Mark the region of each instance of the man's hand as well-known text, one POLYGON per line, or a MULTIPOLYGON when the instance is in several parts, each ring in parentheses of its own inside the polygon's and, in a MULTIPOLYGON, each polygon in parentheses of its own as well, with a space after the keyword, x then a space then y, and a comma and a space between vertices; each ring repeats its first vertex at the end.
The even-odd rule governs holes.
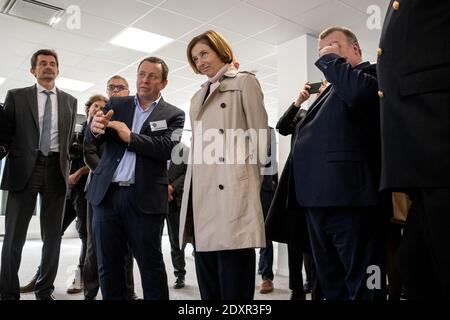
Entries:
POLYGON ((69 189, 72 189, 78 182, 80 178, 80 176, 75 173, 74 173, 70 175, 69 175, 68 179, 69 189))
POLYGON ((298 108, 300 107, 302 103, 306 101, 310 97, 310 93, 309 92, 311 88, 309 84, 310 84, 310 82, 306 82, 303 88, 300 92, 295 102, 294 101, 294 106, 298 108))
POLYGON ((128 144, 130 143, 131 135, 131 131, 124 122, 118 121, 109 121, 108 125, 107 126, 112 129, 116 131, 121 139, 128 144))
POLYGON ((170 203, 173 199, 173 195, 171 194, 175 191, 174 190, 173 186, 169 184, 168 187, 168 200, 170 203))
POLYGON ((100 110, 96 113, 91 123, 90 128, 93 134, 97 135, 98 134, 104 134, 105 132, 106 126, 107 128, 114 111, 111 109, 105 114, 100 110))
POLYGON ((328 45, 319 50, 319 56, 322 57, 323 55, 333 53, 339 56, 341 56, 340 49, 339 45, 336 43, 332 43, 328 45))

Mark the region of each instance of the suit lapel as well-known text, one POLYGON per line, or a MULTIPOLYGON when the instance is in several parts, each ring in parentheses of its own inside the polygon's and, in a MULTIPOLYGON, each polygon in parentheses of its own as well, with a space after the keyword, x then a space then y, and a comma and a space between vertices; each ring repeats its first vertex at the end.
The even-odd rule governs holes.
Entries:
POLYGON ((202 112, 203 108, 206 103, 208 99, 205 100, 205 96, 208 89, 208 82, 207 82, 202 85, 202 86, 200 90, 194 97, 191 102, 191 118, 193 121, 198 120, 202 112))
POLYGON ((312 105, 308 110, 304 117, 301 120, 298 125, 299 128, 311 115, 315 109, 319 108, 330 94, 332 90, 332 85, 329 85, 325 90, 319 97, 312 105))
POLYGON ((161 119, 161 114, 164 110, 164 105, 165 103, 162 97, 158 103, 155 107, 154 109, 144 122, 140 131, 140 133, 142 133, 149 127, 150 123, 150 121, 154 120, 161 119))
POLYGON ((130 98, 126 103, 124 107, 126 108, 123 113, 124 113, 124 122, 128 127, 131 131, 133 123, 134 115, 136 108, 133 97, 130 97, 130 98), (127 112, 127 108, 128 109, 132 110, 132 112, 127 112))
POLYGON ((27 95, 28 105, 32 114, 34 121, 36 127, 38 132, 40 131, 39 124, 38 108, 37 93, 37 89, 36 84, 28 89, 27 91, 27 95))
MULTIPOLYGON (((71 119, 70 110, 67 104, 67 100, 60 90, 56 88, 57 95, 58 121, 58 128, 59 132, 58 136, 60 148, 60 151, 65 150, 66 146, 66 141, 62 138, 68 136, 68 133, 71 128, 67 125, 71 123, 71 119)), ((68 138, 71 139, 71 137, 68 138)))

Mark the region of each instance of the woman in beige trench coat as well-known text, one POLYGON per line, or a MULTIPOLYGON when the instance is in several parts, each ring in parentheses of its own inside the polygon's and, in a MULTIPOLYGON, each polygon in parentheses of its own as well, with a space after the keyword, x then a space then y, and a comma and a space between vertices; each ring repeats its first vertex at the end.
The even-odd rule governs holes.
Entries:
POLYGON ((201 297, 208 300, 253 299, 255 284, 255 248, 265 247, 264 220, 260 202, 261 170, 265 163, 267 150, 268 120, 263 101, 263 96, 259 83, 253 74, 246 72, 239 72, 233 65, 234 56, 231 48, 225 39, 215 31, 208 31, 193 38, 187 47, 187 58, 194 72, 205 75, 209 78, 194 95, 191 100, 190 115, 192 131, 190 158, 186 175, 180 220, 180 243, 194 242, 196 271, 201 297))

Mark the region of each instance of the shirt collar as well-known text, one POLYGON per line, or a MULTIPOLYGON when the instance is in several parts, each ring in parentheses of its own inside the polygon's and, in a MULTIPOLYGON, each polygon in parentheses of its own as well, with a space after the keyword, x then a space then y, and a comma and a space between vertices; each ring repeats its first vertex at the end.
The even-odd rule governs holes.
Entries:
POLYGON ((162 97, 161 93, 159 96, 155 101, 150 104, 150 107, 145 110, 144 110, 140 104, 137 94, 136 94, 134 98, 134 100, 135 106, 136 106, 143 112, 145 112, 151 109, 152 106, 156 106, 159 102, 161 99, 162 97))
POLYGON ((56 86, 55 86, 50 90, 45 89, 45 88, 38 83, 36 83, 37 91, 38 93, 42 93, 44 91, 49 91, 55 94, 55 96, 57 92, 56 91, 56 86))
POLYGON ((219 81, 226 72, 230 66, 230 64, 225 64, 216 74, 216 75, 211 78, 209 78, 209 82, 214 83, 219 81))

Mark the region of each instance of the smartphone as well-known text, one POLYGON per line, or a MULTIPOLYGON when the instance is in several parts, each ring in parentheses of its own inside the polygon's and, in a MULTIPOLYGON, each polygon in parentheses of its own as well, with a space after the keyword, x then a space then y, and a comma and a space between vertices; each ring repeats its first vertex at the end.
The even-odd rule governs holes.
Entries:
POLYGON ((309 85, 311 88, 309 92, 311 94, 315 94, 319 92, 319 88, 321 87, 322 83, 323 82, 318 82, 314 83, 310 83, 309 85))

